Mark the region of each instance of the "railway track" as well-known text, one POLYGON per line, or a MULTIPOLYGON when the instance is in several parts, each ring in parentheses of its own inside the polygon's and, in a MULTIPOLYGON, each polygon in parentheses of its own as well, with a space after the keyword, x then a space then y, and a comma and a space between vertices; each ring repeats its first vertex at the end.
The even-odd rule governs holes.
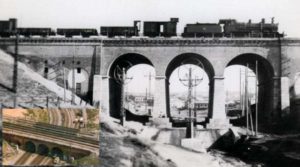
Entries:
POLYGON ((50 157, 40 156, 42 155, 37 155, 37 157, 33 159, 30 163, 30 165, 42 165, 42 162, 46 159, 50 157))
POLYGON ((65 141, 67 140, 72 142, 76 141, 76 142, 81 144, 90 146, 94 147, 98 147, 99 145, 99 141, 94 139, 82 136, 77 136, 77 133, 71 132, 64 130, 52 128, 35 126, 29 125, 21 125, 8 122, 3 122, 3 129, 6 130, 4 129, 10 130, 8 129, 15 130, 19 130, 23 132, 26 132, 43 136, 46 136, 54 138, 62 139, 65 141))
POLYGON ((15 163, 15 165, 25 165, 25 164, 31 155, 33 153, 29 153, 27 152, 23 154, 15 163))
POLYGON ((3 121, 6 122, 15 123, 13 124, 18 124, 26 126, 37 126, 43 128, 47 128, 59 130, 69 132, 67 133, 71 132, 73 133, 77 133, 80 131, 77 129, 71 128, 60 126, 55 125, 46 123, 31 121, 29 120, 19 119, 8 117, 4 117, 3 121))
POLYGON ((52 117, 52 121, 50 122, 51 124, 61 126, 62 124, 62 116, 60 111, 56 109, 49 109, 49 113, 52 117))

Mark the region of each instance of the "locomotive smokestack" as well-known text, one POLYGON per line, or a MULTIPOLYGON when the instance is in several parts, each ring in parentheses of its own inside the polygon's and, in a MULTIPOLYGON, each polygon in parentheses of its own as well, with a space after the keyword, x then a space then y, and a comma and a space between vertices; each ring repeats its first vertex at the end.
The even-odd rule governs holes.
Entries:
POLYGON ((265 20, 266 19, 262 18, 261 23, 264 24, 265 24, 265 20))
POLYGON ((271 22, 273 25, 274 23, 274 17, 272 17, 271 22))
POLYGON ((250 25, 252 22, 252 20, 250 18, 248 22, 250 25))

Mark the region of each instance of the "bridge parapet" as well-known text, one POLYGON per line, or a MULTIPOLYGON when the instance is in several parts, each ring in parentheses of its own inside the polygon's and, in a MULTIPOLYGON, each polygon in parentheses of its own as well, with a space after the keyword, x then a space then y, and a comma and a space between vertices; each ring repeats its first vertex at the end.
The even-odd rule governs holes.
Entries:
MULTIPOLYGON (((99 45, 103 42, 103 46, 202 46, 208 46, 206 45, 213 46, 222 46, 226 45, 231 46, 238 46, 242 45, 243 46, 247 45, 252 46, 264 46, 262 45, 270 46, 274 45, 278 46, 278 38, 19 38, 19 45, 31 43, 32 44, 60 44, 65 43, 63 44, 84 45, 99 45)), ((281 44, 288 45, 300 45, 300 38, 281 38, 281 44)), ((16 38, 0 38, 0 45, 10 44, 10 45, 15 43, 16 38)))

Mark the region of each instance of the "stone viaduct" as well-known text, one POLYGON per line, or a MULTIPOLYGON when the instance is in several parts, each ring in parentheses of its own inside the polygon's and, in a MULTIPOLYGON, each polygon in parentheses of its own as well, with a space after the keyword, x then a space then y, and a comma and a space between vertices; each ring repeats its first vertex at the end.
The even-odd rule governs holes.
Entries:
MULTIPOLYGON (((175 38, 134 38, 118 39, 114 38, 110 39, 74 39, 68 38, 56 39, 46 38, 28 39, 24 38, 19 40, 18 50, 20 56, 30 60, 34 58, 38 58, 39 62, 48 62, 40 64, 35 63, 36 70, 42 71, 50 63, 64 62, 66 67, 70 69, 75 68, 81 68, 88 74, 84 84, 88 85, 80 92, 94 102, 100 102, 103 113, 108 113, 114 117, 119 117, 120 101, 120 88, 113 79, 113 74, 116 67, 121 67, 130 68, 128 64, 136 65, 139 64, 148 64, 154 67, 156 75, 155 80, 155 90, 153 117, 156 118, 170 116, 169 97, 169 85, 168 80, 173 70, 180 66, 182 61, 187 61, 193 65, 198 59, 204 65, 204 69, 209 77, 209 120, 206 128, 220 128, 228 124, 225 112, 224 72, 226 67, 233 65, 244 65, 248 64, 250 69, 254 71, 256 61, 258 62, 259 76, 259 99, 258 103, 260 116, 262 120, 269 122, 285 116, 290 115, 290 103, 299 98, 300 92, 296 90, 298 81, 298 72, 300 72, 300 55, 300 40, 289 38, 278 39, 274 38, 235 38, 205 39, 199 38, 195 39, 175 38)), ((14 54, 15 39, 0 39, 0 48, 10 53, 14 54)))
POLYGON ((54 136, 44 135, 42 136, 34 133, 30 133, 13 129, 4 128, 3 133, 3 137, 8 141, 13 143, 18 144, 19 147, 28 152, 37 153, 43 155, 51 155, 58 154, 59 156, 68 155, 78 158, 89 155, 89 154, 93 153, 97 155, 99 154, 99 147, 96 146, 98 145, 89 145, 82 142, 77 142, 76 140, 72 140, 72 141, 62 138, 58 138, 54 136))

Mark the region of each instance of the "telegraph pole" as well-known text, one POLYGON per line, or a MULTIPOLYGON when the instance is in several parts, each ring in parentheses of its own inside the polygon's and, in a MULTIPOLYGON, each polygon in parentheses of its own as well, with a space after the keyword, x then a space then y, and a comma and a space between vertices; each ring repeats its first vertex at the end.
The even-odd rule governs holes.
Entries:
POLYGON ((74 44, 74 50, 72 62, 72 100, 71 100, 73 105, 74 103, 75 105, 75 90, 76 92, 75 83, 75 54, 76 50, 75 52, 76 49, 74 44))
POLYGON ((126 72, 126 70, 123 66, 122 70, 121 68, 117 66, 114 72, 114 78, 116 82, 120 85, 121 89, 120 106, 120 123, 123 127, 124 125, 126 120, 125 103, 126 98, 125 89, 125 85, 128 84, 128 79, 129 81, 133 78, 128 78, 126 72))
POLYGON ((146 97, 145 102, 145 112, 146 114, 148 107, 147 109, 148 105, 148 102, 147 104, 148 98, 148 91, 146 87, 146 94, 145 99, 146 97))
POLYGON ((14 97, 15 95, 14 100, 14 107, 15 109, 18 105, 18 100, 17 102, 18 94, 18 88, 17 90, 18 86, 18 51, 19 39, 19 35, 16 29, 16 36, 15 47, 14 62, 14 69, 13 74, 14 72, 13 79, 13 83, 14 97))
POLYGON ((64 102, 66 102, 66 82, 65 73, 65 69, 63 65, 64 64, 61 64, 63 69, 63 77, 64 91, 64 102))
POLYGON ((195 118, 193 106, 192 101, 192 88, 198 85, 200 82, 197 83, 197 81, 202 81, 203 79, 204 78, 198 79, 193 79, 192 76, 192 68, 189 68, 188 77, 187 79, 179 79, 183 84, 184 85, 188 87, 188 96, 187 100, 188 110, 188 119, 187 117, 188 122, 188 126, 187 128, 189 131, 190 138, 194 138, 194 126, 195 118), (187 84, 184 84, 184 81, 187 81, 187 84), (195 83, 192 82, 196 81, 195 82, 195 83))
POLYGON ((248 107, 248 65, 248 63, 246 67, 247 67, 246 69, 245 67, 245 99, 246 113, 246 120, 247 134, 248 135, 249 122, 248 117, 249 112, 248 107))
POLYGON ((256 85, 255 90, 255 99, 256 107, 255 112, 256 110, 255 115, 255 135, 258 136, 258 62, 256 59, 256 64, 255 69, 256 73, 255 82, 256 85))
POLYGON ((124 87, 125 85, 126 75, 125 68, 122 68, 122 79, 121 84, 122 82, 121 87, 121 100, 120 104, 121 108, 120 117, 121 115, 120 120, 120 122, 123 127, 125 122, 126 116, 125 107, 124 103, 125 99, 124 87))
POLYGON ((189 67, 188 83, 188 108, 189 112, 190 130, 191 138, 195 137, 194 136, 194 116, 192 108, 192 69, 190 68, 189 67))
MULTIPOLYGON (((150 109, 150 105, 148 106, 148 102, 147 104, 148 100, 152 99, 151 98, 151 83, 152 77, 153 77, 155 76, 151 74, 151 73, 150 71, 148 75, 145 75, 145 77, 148 77, 148 86, 149 84, 148 89, 149 87, 148 93, 146 93, 146 111, 148 107, 149 107, 150 109)), ((151 115, 151 113, 148 114, 151 115)))

